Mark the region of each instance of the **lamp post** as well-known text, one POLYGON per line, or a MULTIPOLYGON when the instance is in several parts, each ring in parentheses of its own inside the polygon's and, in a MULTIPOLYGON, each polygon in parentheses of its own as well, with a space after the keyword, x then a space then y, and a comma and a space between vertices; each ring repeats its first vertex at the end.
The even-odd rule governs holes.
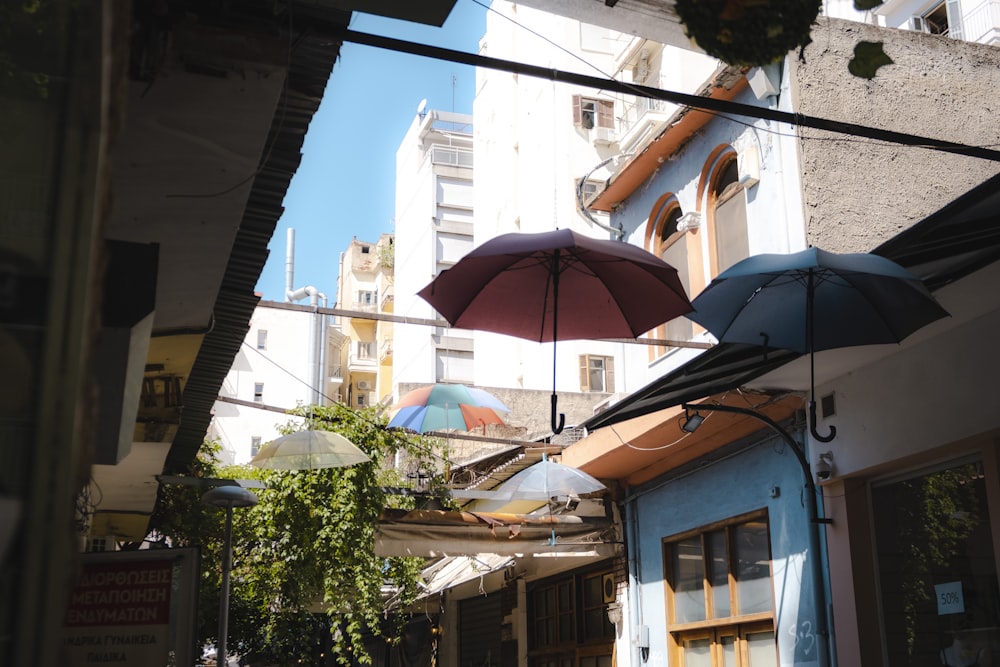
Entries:
POLYGON ((220 486, 207 491, 201 498, 203 503, 210 506, 224 508, 226 512, 226 517, 222 566, 222 576, 219 611, 219 627, 216 656, 216 665, 227 665, 227 644, 230 574, 232 567, 232 519, 234 507, 250 507, 258 504, 258 498, 251 491, 239 486, 220 486))

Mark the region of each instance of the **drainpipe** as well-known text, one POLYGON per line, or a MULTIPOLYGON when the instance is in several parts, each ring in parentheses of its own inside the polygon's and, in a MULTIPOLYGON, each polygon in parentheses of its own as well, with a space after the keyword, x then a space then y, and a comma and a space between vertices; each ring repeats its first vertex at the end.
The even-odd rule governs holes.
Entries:
POLYGON ((286 249, 285 272, 285 295, 288 302, 292 301, 290 295, 293 291, 294 279, 294 247, 295 233, 293 228, 288 228, 286 236, 286 249))
POLYGON ((641 550, 638 531, 638 506, 636 500, 633 496, 626 501, 626 527, 628 532, 627 543, 632 545, 628 555, 628 592, 629 596, 628 623, 631 651, 632 655, 630 665, 642 665, 644 661, 638 639, 641 625, 639 593, 641 580, 639 566, 638 554, 641 550))
POLYGON ((309 352, 308 363, 311 375, 310 386, 312 393, 312 404, 321 405, 323 369, 322 365, 325 354, 321 348, 325 341, 321 329, 326 317, 318 312, 319 300, 322 299, 325 308, 327 296, 312 286, 306 286, 293 291, 286 292, 286 298, 289 303, 301 300, 308 296, 314 309, 310 331, 308 348, 309 352))

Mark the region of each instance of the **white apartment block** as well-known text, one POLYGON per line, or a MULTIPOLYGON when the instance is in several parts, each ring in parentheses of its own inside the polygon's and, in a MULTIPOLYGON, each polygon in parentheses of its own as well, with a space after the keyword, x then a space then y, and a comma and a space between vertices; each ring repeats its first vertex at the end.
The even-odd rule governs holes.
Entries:
MULTIPOLYGON (((473 177, 472 116, 419 108, 396 154, 395 243, 395 315, 435 320, 438 314, 417 293, 441 271, 453 265, 473 248, 473 177)), ((393 335, 392 386, 446 382, 474 383, 473 362, 473 337, 471 332, 411 324, 396 323, 393 335)))
MULTIPOLYGON (((326 317, 316 314, 260 305, 255 309, 248 333, 220 390, 220 400, 215 403, 208 437, 221 442, 223 463, 246 464, 260 448, 280 435, 279 427, 301 420, 280 412, 302 405, 330 403, 336 397, 337 383, 329 380, 337 376, 336 363, 326 370, 322 388, 316 384, 317 364, 324 363, 316 348, 320 327, 330 329, 326 317)), ((331 342, 340 334, 330 330, 331 342)))

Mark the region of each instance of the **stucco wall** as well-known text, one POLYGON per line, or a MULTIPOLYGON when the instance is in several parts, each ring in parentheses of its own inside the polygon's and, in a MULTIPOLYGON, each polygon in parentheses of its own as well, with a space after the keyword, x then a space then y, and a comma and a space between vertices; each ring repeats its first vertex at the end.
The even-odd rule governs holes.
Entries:
MULTIPOLYGON (((803 114, 973 145, 997 144, 1000 139, 1000 106, 996 93, 1000 86, 1000 49, 917 32, 886 29, 860 23, 823 19, 813 33, 813 43, 805 51, 805 62, 790 58, 791 88, 795 110, 803 114), (846 69, 856 44, 862 40, 881 41, 894 64, 880 68, 872 80, 855 77, 846 69)), ((802 184, 808 239, 811 244, 836 252, 866 252, 999 171, 1000 163, 920 148, 886 144, 807 128, 799 129, 802 184)))
POLYGON ((638 521, 638 530, 626 538, 637 540, 635 548, 641 612, 635 623, 648 626, 650 642, 649 666, 667 666, 666 606, 662 539, 763 508, 768 511, 776 626, 781 664, 808 665, 816 662, 816 620, 813 613, 812 580, 807 562, 809 524, 805 509, 803 472, 795 457, 779 439, 771 439, 688 475, 681 475, 670 481, 652 483, 641 490, 635 502, 628 505, 628 521, 638 521), (772 497, 771 488, 778 489, 777 497, 772 497))

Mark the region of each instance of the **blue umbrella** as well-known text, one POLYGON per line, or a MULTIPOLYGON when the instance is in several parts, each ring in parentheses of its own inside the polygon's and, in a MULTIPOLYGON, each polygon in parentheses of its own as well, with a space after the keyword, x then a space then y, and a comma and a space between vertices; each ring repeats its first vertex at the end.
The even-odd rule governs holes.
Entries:
POLYGON ((797 253, 755 255, 736 264, 715 278, 692 303, 694 310, 688 317, 708 330, 721 342, 759 344, 766 348, 787 349, 810 354, 810 426, 813 437, 822 442, 829 442, 836 434, 835 426, 827 437, 816 432, 815 417, 813 352, 860 345, 900 342, 912 333, 933 321, 948 315, 918 278, 891 260, 873 254, 835 254, 815 247, 797 253))

